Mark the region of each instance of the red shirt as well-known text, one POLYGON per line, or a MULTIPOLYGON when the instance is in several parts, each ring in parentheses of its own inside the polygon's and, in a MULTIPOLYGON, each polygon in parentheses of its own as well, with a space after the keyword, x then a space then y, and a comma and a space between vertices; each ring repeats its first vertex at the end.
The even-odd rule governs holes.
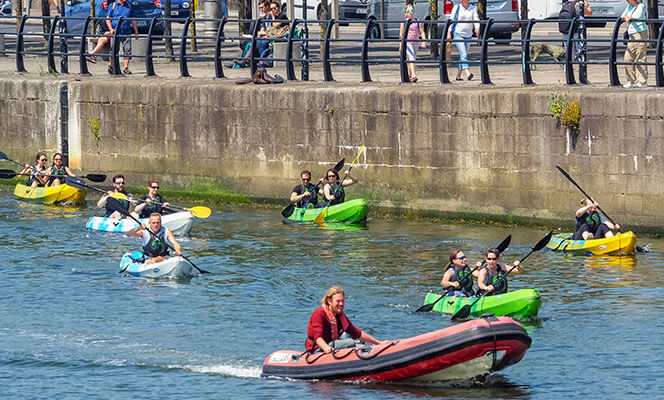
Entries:
MULTIPOLYGON (((332 339, 332 324, 330 323, 322 306, 321 306, 312 313, 307 330, 307 334, 306 347, 307 351, 313 352, 318 346, 316 343, 316 339, 322 337, 328 344, 332 339)), ((336 315, 338 332, 338 336, 345 332, 353 338, 358 340, 362 334, 362 331, 353 325, 344 313, 336 315)))

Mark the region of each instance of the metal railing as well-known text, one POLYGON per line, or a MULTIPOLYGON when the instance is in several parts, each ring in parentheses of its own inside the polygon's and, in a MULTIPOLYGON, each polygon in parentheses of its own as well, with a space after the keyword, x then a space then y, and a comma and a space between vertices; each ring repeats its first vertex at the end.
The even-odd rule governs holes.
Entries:
MULTIPOLYGON (((655 86, 664 87, 664 70, 662 60, 664 20, 640 20, 660 26, 656 39, 632 40, 618 37, 623 20, 594 18, 592 22, 614 23, 610 36, 589 38, 577 34, 588 20, 581 19, 561 20, 524 20, 496 21, 492 19, 462 22, 481 24, 481 37, 462 40, 447 39, 448 33, 455 22, 450 20, 418 21, 428 28, 435 26, 441 33, 440 37, 416 40, 438 49, 430 53, 438 58, 422 57, 409 62, 406 52, 406 35, 401 39, 380 39, 372 36, 377 26, 396 25, 405 21, 379 20, 372 17, 366 20, 289 20, 281 22, 290 24, 287 36, 276 38, 259 37, 259 30, 263 19, 253 20, 223 18, 217 20, 196 18, 196 23, 213 21, 219 25, 215 35, 189 35, 189 28, 194 19, 163 18, 135 19, 148 23, 148 32, 139 36, 148 41, 145 54, 131 57, 144 59, 146 76, 156 76, 154 63, 155 59, 167 59, 178 62, 180 77, 189 77, 189 62, 214 62, 214 78, 225 78, 223 62, 240 60, 248 63, 251 76, 263 64, 277 61, 285 63, 287 80, 296 80, 295 63, 303 67, 302 80, 309 80, 304 70, 320 64, 324 81, 334 81, 333 66, 342 65, 358 66, 362 82, 372 82, 370 69, 390 64, 399 66, 399 78, 402 83, 409 82, 407 68, 409 63, 426 64, 438 68, 440 84, 449 84, 448 65, 454 61, 447 59, 446 46, 463 41, 479 46, 479 52, 466 64, 479 66, 481 84, 491 84, 491 67, 498 65, 520 65, 522 85, 535 85, 532 73, 533 66, 544 64, 558 64, 564 66, 565 84, 576 84, 574 67, 579 68, 579 84, 589 83, 585 73, 589 65, 607 65, 610 86, 620 86, 618 66, 639 65, 655 68, 655 86), (565 56, 563 61, 531 60, 531 48, 534 42, 561 43, 562 38, 532 37, 535 26, 556 26, 560 22, 571 22, 570 33, 565 44, 565 56), (618 61, 618 49, 630 42, 644 42, 654 50, 654 61, 642 63, 618 61), (522 28, 521 38, 495 39, 489 35, 496 22, 518 25, 522 28), (261 57, 258 53, 259 41, 270 41, 273 46, 286 45, 285 57, 261 57), (332 38, 334 27, 340 24, 362 26, 356 37, 332 38), (158 24, 163 27, 162 21, 178 22, 182 24, 181 34, 167 36, 155 30, 158 24), (178 43, 178 50, 171 55, 155 50, 154 44, 168 38, 178 43), (254 24, 250 36, 227 32, 228 24, 254 24), (208 52, 188 52, 188 40, 206 41, 213 48, 208 52), (518 58, 497 55, 502 46, 519 47, 518 58), (229 53, 237 53, 237 47, 228 45, 242 40, 250 44, 248 53, 240 56, 229 53), (600 54, 599 60, 573 56, 578 45, 585 54, 600 54), (318 25, 326 27, 322 35, 307 35, 307 27, 318 25), (370 51, 387 50, 400 43, 402 51, 373 56, 370 51), (320 49, 319 57, 310 57, 308 50, 317 45, 320 49), (339 43, 346 43, 344 51, 335 52, 339 43), (599 50, 606 51, 606 56, 602 56, 599 50)), ((17 23, 17 29, 0 31, 4 36, 4 49, 0 48, 0 55, 15 55, 17 72, 26 72, 24 59, 25 55, 46 57, 49 71, 57 72, 56 58, 60 57, 60 73, 68 73, 68 61, 71 56, 79 59, 79 74, 90 74, 85 57, 92 56, 87 49, 89 39, 101 38, 104 34, 88 34, 91 24, 105 19, 88 17, 84 21, 81 33, 68 33, 66 27, 74 18, 21 16, 17 17, 0 17, 0 23, 17 23), (26 27, 30 21, 34 27, 48 19, 51 23, 49 32, 27 32, 26 27)), ((121 75, 119 39, 125 38, 115 31, 109 53, 100 54, 112 58, 112 75, 121 75)), ((405 22, 405 32, 413 21, 405 22)))

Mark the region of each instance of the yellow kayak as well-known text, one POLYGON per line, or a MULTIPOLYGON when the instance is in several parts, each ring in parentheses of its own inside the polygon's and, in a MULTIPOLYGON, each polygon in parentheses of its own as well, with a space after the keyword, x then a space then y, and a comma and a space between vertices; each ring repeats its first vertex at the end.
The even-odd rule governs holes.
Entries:
POLYGON ((85 198, 87 194, 87 189, 83 188, 79 189, 66 184, 62 184, 56 187, 41 187, 33 188, 24 184, 18 183, 15 188, 14 195, 22 199, 40 202, 48 204, 63 202, 70 202, 75 203, 82 202, 85 198))
POLYGON ((576 254, 594 255, 611 254, 624 254, 634 252, 636 245, 636 235, 630 231, 608 238, 585 240, 571 240, 573 233, 567 233, 557 234, 552 237, 547 247, 553 250, 576 254))

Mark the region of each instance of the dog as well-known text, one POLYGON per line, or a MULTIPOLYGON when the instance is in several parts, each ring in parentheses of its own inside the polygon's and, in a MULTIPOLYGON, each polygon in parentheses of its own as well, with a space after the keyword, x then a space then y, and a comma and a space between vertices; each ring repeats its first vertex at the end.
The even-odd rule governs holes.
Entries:
MULTIPOLYGON (((550 55, 557 61, 561 61, 565 55, 566 51, 564 47, 554 45, 550 43, 544 42, 533 42, 531 49, 531 61, 534 62, 542 53, 546 53, 550 55)), ((536 70, 536 65, 531 65, 531 70, 536 70)), ((560 64, 561 68, 564 67, 560 64)))

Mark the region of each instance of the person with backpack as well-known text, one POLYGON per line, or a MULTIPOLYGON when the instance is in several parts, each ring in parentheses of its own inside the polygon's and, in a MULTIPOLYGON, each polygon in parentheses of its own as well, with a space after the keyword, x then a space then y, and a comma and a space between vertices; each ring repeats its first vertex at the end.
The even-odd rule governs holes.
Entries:
MULTIPOLYGON (((564 20, 559 22, 559 32, 562 33, 563 46, 566 47, 571 27, 571 20, 583 16, 581 15, 588 16, 592 15, 592 10, 586 0, 581 1, 579 0, 568 0, 563 3, 559 15, 559 19, 564 20)), ((573 59, 576 59, 577 55, 583 48, 584 44, 580 42, 576 42, 572 44, 572 55, 573 59)), ((572 40, 577 40, 581 38, 580 31, 582 29, 577 29, 572 38, 572 40)))

